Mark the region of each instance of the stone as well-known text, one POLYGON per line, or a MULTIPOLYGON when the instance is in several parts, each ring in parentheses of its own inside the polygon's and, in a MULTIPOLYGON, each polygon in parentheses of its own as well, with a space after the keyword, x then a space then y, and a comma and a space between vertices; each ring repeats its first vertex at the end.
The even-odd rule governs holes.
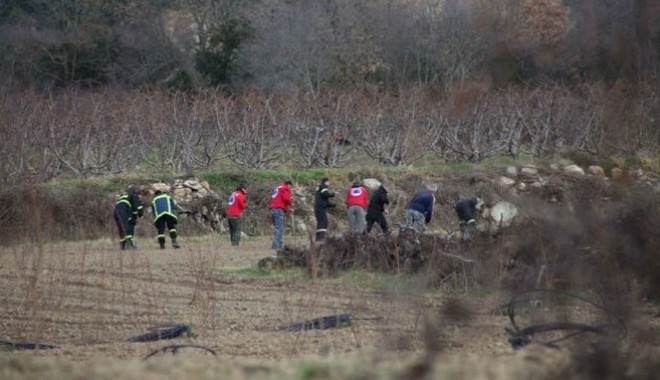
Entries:
POLYGON ((164 193, 166 193, 170 192, 171 188, 171 186, 167 184, 163 183, 152 183, 150 186, 150 190, 153 192, 160 191, 164 193))
POLYGON ((617 181, 621 181, 623 178, 623 171, 619 168, 614 168, 611 170, 611 174, 612 180, 617 181))
POLYGON ((509 202, 505 201, 498 202, 490 209, 489 218, 497 225, 501 227, 509 227, 518 214, 518 210, 516 206, 509 202))
POLYGON ((571 164, 564 167, 563 171, 568 174, 572 174, 585 175, 585 171, 582 168, 575 164, 571 164))
POLYGON ((511 187, 515 185, 516 181, 512 179, 505 176, 501 176, 498 181, 499 184, 505 187, 511 187))
POLYGON ((601 178, 603 178, 605 177, 605 173, 603 168, 597 165, 592 165, 587 168, 587 173, 594 176, 601 178))
POLYGON ((381 182, 378 180, 374 178, 367 178, 363 180, 363 183, 366 188, 371 191, 375 191, 377 189, 381 186, 381 182))
POLYGON ((186 187, 196 191, 200 191, 203 188, 199 181, 195 180, 187 180, 182 184, 186 187))
POLYGON ((538 175, 539 170, 536 166, 530 165, 525 165, 520 171, 521 175, 530 176, 534 176, 538 175))
POLYGON ((507 166, 506 171, 506 175, 508 176, 515 177, 518 175, 518 171, 516 166, 507 166))

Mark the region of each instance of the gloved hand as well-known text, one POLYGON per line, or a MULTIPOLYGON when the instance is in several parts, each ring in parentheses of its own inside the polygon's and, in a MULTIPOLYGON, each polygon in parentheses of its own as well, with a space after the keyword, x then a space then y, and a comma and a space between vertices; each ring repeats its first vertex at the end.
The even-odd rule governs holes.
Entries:
POLYGON ((336 204, 334 203, 329 202, 327 208, 335 208, 336 206, 336 204))

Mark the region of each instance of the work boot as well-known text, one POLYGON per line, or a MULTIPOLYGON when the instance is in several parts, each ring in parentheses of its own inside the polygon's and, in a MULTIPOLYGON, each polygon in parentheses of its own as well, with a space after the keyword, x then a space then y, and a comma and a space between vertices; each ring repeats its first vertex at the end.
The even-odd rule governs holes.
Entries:
POLYGON ((120 248, 121 250, 125 250, 126 248, 126 243, 125 241, 121 241, 120 244, 120 248))
POLYGON ((172 247, 177 249, 181 247, 180 246, 176 240, 177 239, 173 239, 172 242, 172 247))
POLYGON ((166 247, 165 248, 165 243, 163 242, 159 242, 159 245, 160 249, 165 249, 166 247))
POLYGON ((125 242, 126 244, 126 249, 131 250, 137 250, 138 248, 135 243, 131 240, 129 240, 125 242))

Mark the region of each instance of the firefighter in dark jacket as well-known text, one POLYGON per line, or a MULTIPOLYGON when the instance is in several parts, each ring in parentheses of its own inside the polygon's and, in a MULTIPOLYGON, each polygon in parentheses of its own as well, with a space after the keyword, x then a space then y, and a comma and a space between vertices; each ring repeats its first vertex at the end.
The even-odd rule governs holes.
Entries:
POLYGON ((169 195, 157 190, 152 201, 152 214, 155 226, 158 232, 158 242, 161 249, 164 249, 166 240, 165 235, 165 229, 167 228, 171 239, 173 248, 181 248, 177 241, 177 234, 176 230, 177 220, 177 206, 173 199, 169 195))
POLYGON ((476 219, 484 204, 484 203, 479 197, 473 197, 469 198, 460 199, 455 206, 455 211, 459 220, 459 225, 463 241, 469 241, 476 229, 476 219))
POLYGON ((314 207, 315 218, 317 222, 316 237, 316 242, 321 242, 325 240, 328 228, 328 224, 327 209, 335 206, 330 199, 336 195, 328 189, 329 182, 329 178, 323 177, 315 192, 314 207))
POLYGON ((113 216, 118 229, 120 240, 120 248, 123 250, 135 250, 137 247, 133 240, 134 236, 135 227, 138 218, 143 217, 143 204, 144 192, 133 189, 128 189, 126 193, 120 196, 113 210, 113 216))
POLYGON ((390 233, 388 224, 384 214, 385 210, 385 205, 389 204, 388 192, 383 184, 381 184, 371 197, 368 204, 366 216, 366 233, 369 234, 375 222, 378 223, 385 235, 389 236, 390 233))

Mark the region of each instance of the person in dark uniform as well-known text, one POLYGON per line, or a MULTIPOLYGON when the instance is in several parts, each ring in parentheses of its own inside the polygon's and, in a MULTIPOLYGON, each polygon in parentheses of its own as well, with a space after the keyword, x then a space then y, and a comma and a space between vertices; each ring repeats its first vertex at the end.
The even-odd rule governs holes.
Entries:
POLYGON ((157 190, 152 201, 152 214, 155 226, 158 232, 157 240, 161 249, 164 249, 166 240, 165 235, 165 229, 167 228, 171 239, 173 248, 181 248, 177 241, 177 233, 176 229, 177 221, 177 206, 174 200, 167 194, 157 190))
POLYGON ((138 218, 143 217, 143 201, 145 193, 132 188, 127 190, 125 194, 121 195, 115 205, 113 212, 113 217, 117 226, 118 232, 120 239, 120 248, 123 250, 135 250, 137 247, 134 241, 135 226, 138 218))
POLYGON ((388 224, 384 214, 385 210, 385 205, 389 204, 389 199, 387 190, 382 183, 372 195, 367 206, 366 221, 366 234, 370 233, 374 223, 378 223, 383 232, 387 236, 389 236, 390 232, 388 224))
POLYGON ((315 190, 314 207, 314 212, 317 223, 317 225, 315 241, 320 242, 324 241, 327 235, 328 225, 327 209, 336 206, 330 201, 335 195, 335 193, 330 191, 328 187, 329 183, 329 178, 323 177, 320 183, 315 190))
POLYGON ((472 197, 470 198, 466 198, 459 200, 455 206, 455 211, 459 219, 459 223, 462 239, 465 242, 470 241, 476 229, 476 219, 483 206, 484 202, 478 197, 472 197))

